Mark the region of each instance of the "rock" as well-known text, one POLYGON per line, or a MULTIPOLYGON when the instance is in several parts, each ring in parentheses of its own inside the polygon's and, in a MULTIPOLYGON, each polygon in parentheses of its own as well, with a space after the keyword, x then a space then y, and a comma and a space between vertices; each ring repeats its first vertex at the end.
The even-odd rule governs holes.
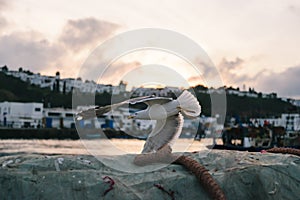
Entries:
MULTIPOLYGON (((50 155, 36 155, 25 154, 21 155, 8 155, 0 157, 0 189, 1 199, 125 199, 173 199, 208 199, 207 195, 193 174, 187 171, 184 167, 173 164, 159 170, 141 173, 132 173, 115 170, 106 166, 94 157, 89 155, 60 155, 56 156, 50 155)), ((213 150, 209 152, 186 153, 184 154, 192 157, 206 167, 219 184, 224 191, 228 199, 265 199, 299 199, 300 193, 300 158, 296 156, 279 154, 263 153, 255 153, 213 150)), ((125 155, 133 157, 135 155, 125 155)))

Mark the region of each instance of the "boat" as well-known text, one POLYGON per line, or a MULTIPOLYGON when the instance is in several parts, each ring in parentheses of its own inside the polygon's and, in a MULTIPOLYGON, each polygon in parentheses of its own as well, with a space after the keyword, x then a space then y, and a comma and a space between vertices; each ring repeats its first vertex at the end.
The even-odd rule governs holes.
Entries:
POLYGON ((229 127, 224 129, 222 133, 222 137, 223 145, 215 145, 210 148, 217 149, 237 150, 244 151, 253 151, 251 152, 265 150, 275 147, 284 147, 295 148, 300 149, 300 131, 286 131, 284 127, 269 126, 265 126, 257 127, 249 126, 247 127, 229 127))

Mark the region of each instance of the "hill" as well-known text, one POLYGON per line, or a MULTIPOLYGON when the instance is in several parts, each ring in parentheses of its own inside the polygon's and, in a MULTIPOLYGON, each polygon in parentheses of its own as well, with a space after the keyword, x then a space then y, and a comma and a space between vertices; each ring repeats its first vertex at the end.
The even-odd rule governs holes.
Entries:
MULTIPOLYGON (((41 88, 26 82, 24 82, 17 78, 9 76, 2 72, 0 72, 0 102, 7 101, 30 102, 39 102, 44 103, 44 107, 57 107, 72 108, 72 93, 63 94, 56 91, 51 91, 50 88, 41 88)), ((299 110, 295 106, 278 98, 264 98, 260 97, 256 98, 248 97, 242 97, 235 95, 227 95, 226 99, 227 103, 227 117, 235 116, 239 116, 243 118, 258 117, 264 117, 277 116, 283 113, 297 112, 299 110)), ((202 110, 202 114, 206 115, 210 115, 211 109, 211 102, 209 94, 203 93, 204 88, 195 87, 194 90, 198 100, 201 102, 202 110)), ((108 105, 111 101, 111 95, 107 92, 102 94, 97 94, 95 98, 95 102, 98 105, 108 105)), ((117 96, 114 96, 114 100, 120 101, 125 98, 121 95, 117 96)), ((94 98, 91 94, 84 97, 90 98, 90 97, 94 98)), ((86 102, 80 102, 83 104, 86 102)))
MULTIPOLYGON (((6 101, 27 102, 39 102, 44 104, 44 107, 57 107, 72 108, 72 92, 64 94, 56 91, 51 91, 50 88, 41 88, 37 86, 31 84, 27 82, 24 82, 17 78, 9 76, 2 72, 0 72, 0 102, 6 101)), ((95 98, 96 98, 96 105, 106 105, 110 103, 110 96, 107 92, 102 94, 97 94, 95 98)))
POLYGON ((71 94, 65 95, 51 91, 49 88, 41 88, 37 86, 29 84, 29 83, 21 81, 20 79, 10 76, 7 75, 1 72, 0 75, 0 101, 6 101, 29 102, 39 102, 44 103, 45 108, 46 107, 51 106, 55 107, 57 106, 70 107, 67 105, 71 105, 71 94))

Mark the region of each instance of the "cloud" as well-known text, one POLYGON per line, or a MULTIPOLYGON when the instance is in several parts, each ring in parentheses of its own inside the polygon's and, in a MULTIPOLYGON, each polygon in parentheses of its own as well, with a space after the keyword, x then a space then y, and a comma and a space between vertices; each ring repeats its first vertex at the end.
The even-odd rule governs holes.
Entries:
POLYGON ((9 7, 9 1, 5 0, 0 0, 0 10, 3 10, 9 7))
POLYGON ((218 78, 220 74, 222 81, 221 86, 219 83, 218 87, 225 85, 230 85, 237 86, 241 85, 245 83, 245 81, 251 81, 255 78, 248 76, 244 74, 240 74, 239 75, 238 70, 242 69, 245 62, 244 60, 238 57, 235 60, 231 61, 224 58, 222 60, 216 67, 213 66, 211 67, 201 63, 204 67, 203 68, 203 73, 202 71, 203 76, 192 76, 188 78, 188 82, 192 84, 203 84, 209 87, 213 86, 211 85, 207 85, 207 83, 211 81, 214 77, 218 78))
POLYGON ((236 61, 229 61, 225 58, 224 57, 219 65, 219 67, 221 70, 225 69, 225 71, 238 68, 239 67, 244 63, 244 59, 243 61, 242 59, 238 57, 234 60, 236 61))
POLYGON ((201 77, 199 76, 192 76, 188 78, 188 82, 193 83, 199 84, 203 84, 202 81, 201 77))
POLYGON ((297 5, 290 5, 289 7, 288 5, 288 10, 292 13, 298 16, 300 16, 300 7, 297 5))
POLYGON ((77 52, 91 45, 93 45, 98 44, 100 40, 101 41, 108 38, 119 26, 119 25, 106 21, 100 20, 93 18, 87 18, 83 19, 73 20, 68 20, 67 24, 64 26, 63 31, 60 37, 60 42, 61 42, 67 47, 71 49, 72 51, 77 52))
POLYGON ((218 64, 217 68, 218 68, 225 85, 228 85, 239 86, 247 82, 249 82, 253 81, 254 78, 247 75, 248 74, 243 74, 239 72, 242 69, 245 62, 244 60, 238 57, 233 61, 230 61, 225 58, 223 58, 221 62, 218 64))
POLYGON ((258 77, 256 83, 256 87, 263 91, 273 91, 277 93, 281 96, 288 97, 292 97, 299 98, 300 96, 300 87, 299 89, 300 82, 300 78, 299 80, 300 74, 300 65, 298 66, 291 67, 282 72, 278 73, 272 73, 258 77))
POLYGON ((0 15, 0 34, 1 36, 1 32, 5 29, 8 24, 6 19, 0 15))
POLYGON ((287 68, 287 69, 282 72, 273 72, 270 70, 265 70, 257 71, 255 75, 250 77, 249 75, 239 73, 239 71, 243 69, 243 65, 248 64, 242 59, 237 57, 234 61, 230 61, 224 58, 222 60, 218 66, 222 77, 226 86, 234 86, 236 87, 245 84, 256 89, 256 91, 269 93, 273 91, 279 94, 279 96, 296 98, 300 98, 300 87, 299 89, 300 81, 300 65, 287 68))
POLYGON ((16 32, 9 35, 5 35, 0 38, 0 58, 1 64, 5 64, 16 69, 18 67, 28 68, 34 71, 39 71, 45 68, 52 67, 59 64, 61 57, 64 55, 63 50, 58 44, 51 43, 46 39, 38 32, 31 31, 29 32, 16 32))
MULTIPOLYGON (((87 18, 75 20, 69 20, 64 27, 60 36, 52 42, 47 39, 43 34, 33 30, 24 32, 25 31, 16 31, 9 34, 1 34, 1 31, 5 30, 5 26, 8 24, 6 19, 0 15, 0 66, 6 64, 12 69, 17 69, 21 67, 35 72, 39 72, 49 74, 54 74, 57 70, 61 71, 62 76, 65 77, 76 76, 76 74, 84 60, 88 56, 88 52, 95 48, 94 45, 105 39, 111 35, 118 25, 112 23, 91 18, 87 18), (71 66, 73 70, 69 71, 71 66)), ((3 0, 0 0, 0 9, 5 9, 3 0)))
POLYGON ((132 70, 133 70, 138 67, 141 66, 141 63, 137 61, 133 62, 118 62, 113 64, 109 66, 105 72, 102 77, 99 78, 99 81, 102 83, 118 84, 121 81, 119 80, 123 80, 124 76, 132 70))
POLYGON ((8 22, 6 18, 1 14, 1 12, 8 8, 9 8, 9 4, 8 1, 4 0, 0 0, 0 35, 1 35, 3 31, 4 31, 8 24, 8 22))
POLYGON ((222 80, 221 79, 220 74, 217 68, 216 67, 206 55, 202 56, 196 56, 193 63, 197 66, 197 70, 192 74, 199 74, 188 77, 187 81, 188 81, 190 85, 196 85, 200 84, 205 85, 208 87, 213 87, 217 88, 223 86, 222 80))

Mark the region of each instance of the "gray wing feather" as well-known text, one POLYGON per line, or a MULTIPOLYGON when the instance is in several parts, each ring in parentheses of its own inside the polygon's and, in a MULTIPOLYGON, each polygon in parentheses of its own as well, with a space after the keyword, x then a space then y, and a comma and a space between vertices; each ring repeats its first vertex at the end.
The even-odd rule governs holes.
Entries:
POLYGON ((138 102, 141 102, 146 99, 151 99, 154 97, 152 96, 143 96, 145 97, 140 97, 134 98, 118 103, 110 105, 99 107, 101 106, 96 106, 96 107, 85 110, 80 112, 76 114, 76 120, 79 120, 92 118, 97 116, 97 117, 101 116, 106 113, 110 112, 112 110, 124 105, 129 104, 134 104, 138 102))
POLYGON ((79 112, 76 116, 76 120, 79 120, 92 118, 97 116, 97 117, 101 116, 106 113, 110 112, 112 110, 124 105, 131 104, 141 103, 145 103, 149 106, 150 105, 157 104, 161 104, 166 103, 172 101, 172 98, 158 97, 154 97, 153 95, 151 96, 146 96, 134 98, 118 103, 101 107, 97 106, 93 108, 79 112))
POLYGON ((133 102, 129 102, 132 104, 141 103, 145 103, 150 106, 154 104, 164 104, 168 102, 173 101, 173 99, 172 98, 162 97, 150 97, 152 98, 147 98, 141 99, 133 102))
POLYGON ((183 122, 183 117, 180 113, 177 115, 171 116, 169 117, 165 120, 157 120, 156 126, 155 127, 149 136, 144 146, 142 153, 148 153, 156 151, 163 147, 164 145, 169 144, 171 147, 175 141, 179 136, 181 133, 183 122))

